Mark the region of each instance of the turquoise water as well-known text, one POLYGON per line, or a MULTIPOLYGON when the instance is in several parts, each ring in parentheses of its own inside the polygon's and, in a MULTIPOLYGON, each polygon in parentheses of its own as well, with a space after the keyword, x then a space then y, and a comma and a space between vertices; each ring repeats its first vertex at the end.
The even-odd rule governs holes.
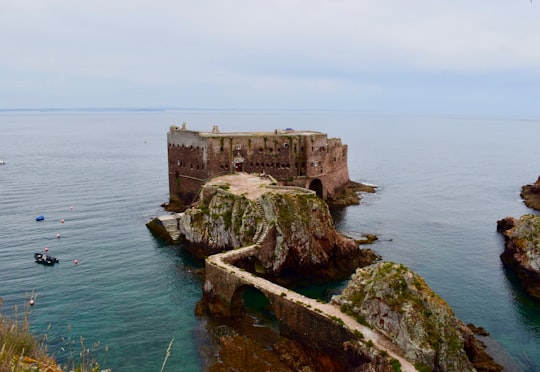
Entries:
POLYGON ((201 295, 200 264, 176 248, 156 240, 144 225, 150 217, 163 213, 160 204, 168 200, 166 134, 170 125, 188 121, 188 127, 206 131, 218 123, 222 131, 270 130, 287 127, 325 131, 349 144, 349 168, 352 180, 378 184, 379 192, 364 197, 362 204, 334 212, 337 227, 348 234, 376 233, 381 240, 372 247, 386 259, 403 263, 420 274, 453 308, 460 319, 488 329, 499 348, 497 353, 513 360, 508 370, 540 370, 540 306, 530 300, 500 262, 503 240, 496 232, 497 219, 530 213, 518 197, 521 185, 533 182, 540 172, 539 122, 535 120, 384 116, 351 113, 307 112, 201 112, 192 111, 88 112, 6 112, 0 113, 0 159, 7 163, 0 167, 0 255, 0 296, 4 301, 3 312, 24 304, 33 290, 38 295, 30 316, 34 332, 47 335, 50 350, 63 363, 80 351, 79 337, 83 335, 86 348, 94 349, 94 343, 101 343, 94 355, 115 371, 160 371, 170 340, 175 339, 165 371, 197 371, 205 368, 203 353, 207 323, 194 316, 194 308, 201 295), (33 253, 47 248, 61 263, 51 268, 33 263, 33 253), (33 220, 39 214, 46 215, 43 223, 33 220))

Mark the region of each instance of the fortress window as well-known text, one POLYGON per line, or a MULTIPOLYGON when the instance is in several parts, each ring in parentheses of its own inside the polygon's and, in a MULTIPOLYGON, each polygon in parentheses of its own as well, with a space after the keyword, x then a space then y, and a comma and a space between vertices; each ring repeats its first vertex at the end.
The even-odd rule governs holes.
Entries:
POLYGON ((287 149, 289 148, 289 144, 288 143, 284 143, 283 146, 286 150, 287 149))
POLYGON ((259 153, 262 153, 263 152, 263 148, 259 148, 259 153))
POLYGON ((270 153, 274 152, 273 151, 273 149, 271 148, 269 148, 270 153))
POLYGON ((222 145, 220 148, 221 153, 222 152, 224 151, 224 147, 222 145))
POLYGON ((241 150, 242 149, 242 145, 241 144, 237 144, 236 146, 236 150, 241 150))

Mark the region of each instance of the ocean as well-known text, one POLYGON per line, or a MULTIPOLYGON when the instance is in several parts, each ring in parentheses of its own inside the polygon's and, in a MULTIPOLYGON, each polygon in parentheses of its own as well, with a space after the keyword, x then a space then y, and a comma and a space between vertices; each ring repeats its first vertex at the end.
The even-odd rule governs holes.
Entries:
POLYGON ((336 227, 346 235, 376 234, 380 239, 371 247, 386 260, 402 263, 424 277, 429 285, 452 307, 460 320, 483 327, 491 333, 490 346, 505 363, 506 370, 540 371, 540 306, 526 295, 513 274, 503 268, 499 256, 505 245, 495 228, 498 218, 534 213, 523 204, 519 195, 522 185, 534 182, 540 173, 539 120, 516 118, 410 116, 324 111, 283 111, 135 110, 71 110, 0 111, 0 159, 7 163, 0 166, 0 296, 3 300, 2 312, 14 315, 16 305, 21 310, 34 292, 35 304, 29 313, 33 333, 46 336, 49 352, 64 364, 79 356, 82 336, 85 350, 113 371, 159 371, 166 360, 165 371, 197 371, 206 369, 208 322, 195 316, 194 309, 202 294, 201 264, 178 248, 156 239, 144 225, 151 217, 167 213, 159 206, 168 200, 168 182, 166 134, 170 126, 187 122, 188 128, 209 131, 217 124, 221 131, 257 131, 287 128, 317 130, 342 139, 349 147, 350 179, 379 186, 376 194, 365 194, 360 205, 333 211, 336 227), (34 264, 33 253, 45 251, 61 260, 55 267, 34 264), (37 215, 45 215, 45 221, 35 222, 37 215))

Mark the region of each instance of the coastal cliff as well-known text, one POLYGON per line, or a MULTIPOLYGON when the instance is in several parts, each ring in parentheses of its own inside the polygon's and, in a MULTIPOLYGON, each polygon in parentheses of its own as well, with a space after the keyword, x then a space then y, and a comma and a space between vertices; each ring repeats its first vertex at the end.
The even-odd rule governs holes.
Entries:
MULTIPOLYGON (((225 263, 214 263, 215 270, 208 272, 209 258, 203 299, 198 305, 196 312, 202 314, 221 307, 214 304, 219 302, 228 311, 236 307, 231 304, 237 288, 244 288, 246 284, 236 282, 245 276, 270 280, 266 285, 273 288, 273 283, 285 285, 347 278, 357 269, 344 293, 333 299, 337 314, 334 319, 339 319, 339 309, 370 328, 387 336, 393 345, 387 350, 395 350, 422 370, 449 371, 497 371, 502 370, 484 350, 484 345, 476 339, 471 330, 455 317, 450 307, 427 286, 423 279, 400 265, 389 263, 371 264, 381 259, 369 249, 361 249, 358 243, 336 231, 326 202, 309 190, 292 187, 278 187, 271 178, 238 174, 217 177, 205 184, 191 209, 153 222, 156 226, 167 227, 170 237, 184 244, 184 248, 198 257, 207 257, 229 250, 232 267, 224 267, 225 263), (222 272, 227 278, 217 277, 217 272, 222 272), (219 291, 214 288, 223 285, 219 291)), ((379 358, 367 341, 353 344, 356 351, 349 350, 342 355, 357 355, 358 363, 365 366, 379 364, 378 370, 392 370, 386 356, 379 358)), ((301 337, 291 337, 303 345, 310 359, 328 365, 345 362, 336 356, 330 357, 326 350, 308 344, 301 337)), ((294 310, 299 301, 291 301, 293 293, 283 288, 272 302, 282 313, 289 307, 275 304, 286 299, 296 314, 307 314, 316 305, 311 305, 303 311, 294 310)), ((292 330, 291 325, 282 320, 279 327, 292 330)), ((286 354, 273 347, 282 360, 288 358, 286 354)), ((330 330, 335 331, 341 328, 339 322, 331 326, 330 330)), ((321 324, 317 323, 316 332, 321 333, 321 324)), ((311 327, 302 327, 303 335, 311 327)), ((223 346, 232 344, 224 341, 223 346)))
POLYGON ((368 249, 360 249, 356 241, 343 235, 336 231, 326 202, 309 190, 287 187, 278 187, 256 177, 237 179, 233 175, 226 178, 217 179, 203 186, 196 205, 176 217, 179 236, 184 242, 188 251, 199 257, 204 257, 224 251, 255 244, 259 245, 256 255, 238 263, 240 267, 280 283, 296 282, 300 280, 324 280, 345 278, 357 268, 373 262, 379 257, 368 249))
POLYGON ((501 220, 497 221, 497 231, 504 235, 505 243, 505 248, 500 257, 505 266, 513 270, 517 275, 526 291, 536 300, 540 301, 540 216, 528 214, 518 219, 511 217, 507 217, 501 220))
POLYGON ((446 302, 433 292, 422 278, 402 265, 389 262, 380 263, 359 269, 352 276, 348 285, 340 296, 334 296, 333 301, 341 306, 342 311, 353 315, 359 320, 389 337, 407 359, 414 363, 419 370, 447 371, 499 371, 503 369, 486 353, 483 343, 476 339, 472 331, 457 318, 446 302))

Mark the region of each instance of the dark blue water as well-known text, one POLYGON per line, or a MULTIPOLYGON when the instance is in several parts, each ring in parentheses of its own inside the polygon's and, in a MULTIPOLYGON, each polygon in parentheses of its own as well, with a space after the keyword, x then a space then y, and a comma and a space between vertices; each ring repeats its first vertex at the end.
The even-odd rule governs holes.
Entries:
POLYGON ((101 343, 94 355, 115 371, 160 371, 170 340, 175 339, 165 371, 195 371, 205 368, 199 354, 206 325, 192 313, 201 295, 201 279, 195 272, 198 264, 175 248, 156 240, 144 225, 151 216, 163 213, 159 205, 168 200, 166 134, 170 125, 188 121, 188 127, 208 131, 217 123, 222 131, 256 131, 290 127, 323 131, 348 143, 351 179, 379 185, 378 194, 365 196, 362 205, 339 210, 335 217, 338 228, 347 234, 376 233, 381 240, 372 247, 386 259, 403 263, 420 274, 453 308, 460 319, 486 328, 517 370, 540 370, 540 306, 527 298, 511 273, 505 272, 499 258, 504 243, 496 231, 497 219, 530 213, 518 196, 522 185, 535 181, 540 171, 539 120, 384 116, 349 113, 293 112, 277 113, 148 111, 144 112, 5 112, 0 114, 0 159, 7 162, 0 169, 0 292, 6 312, 15 305, 23 306, 32 290, 38 295, 30 317, 34 332, 48 335, 49 350, 63 362, 79 352, 79 337, 83 335, 86 348, 94 349, 94 343, 101 343), (52 268, 34 264, 32 254, 46 248, 62 262, 52 268), (38 214, 45 214, 45 222, 33 221, 38 214), (70 346, 69 338, 78 342, 70 346))

